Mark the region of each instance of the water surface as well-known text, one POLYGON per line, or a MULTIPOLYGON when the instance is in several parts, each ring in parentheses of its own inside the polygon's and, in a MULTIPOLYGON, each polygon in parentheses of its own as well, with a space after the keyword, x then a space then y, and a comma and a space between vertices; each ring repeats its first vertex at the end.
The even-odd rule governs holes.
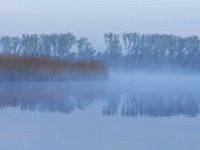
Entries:
POLYGON ((199 141, 200 121, 199 117, 200 107, 200 77, 192 75, 169 75, 141 74, 137 74, 111 74, 110 80, 106 81, 58 82, 1 82, 0 89, 0 149, 10 150, 19 149, 23 150, 28 149, 66 149, 85 150, 113 150, 130 150, 134 149, 145 150, 151 150, 169 149, 173 150, 200 149, 199 141))

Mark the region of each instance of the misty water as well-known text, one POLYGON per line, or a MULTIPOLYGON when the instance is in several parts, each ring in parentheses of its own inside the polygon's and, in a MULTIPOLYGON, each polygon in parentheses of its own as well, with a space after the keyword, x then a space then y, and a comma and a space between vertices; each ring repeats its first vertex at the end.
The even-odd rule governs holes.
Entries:
POLYGON ((30 82, 1 82, 0 87, 0 149, 13 150, 18 149, 22 150, 33 149, 41 150, 46 149, 50 150, 59 149, 88 150, 131 150, 135 149, 140 150, 177 150, 200 149, 200 120, 199 116, 200 110, 200 77, 197 75, 166 74, 152 73, 111 73, 109 79, 105 81, 88 81, 30 82))

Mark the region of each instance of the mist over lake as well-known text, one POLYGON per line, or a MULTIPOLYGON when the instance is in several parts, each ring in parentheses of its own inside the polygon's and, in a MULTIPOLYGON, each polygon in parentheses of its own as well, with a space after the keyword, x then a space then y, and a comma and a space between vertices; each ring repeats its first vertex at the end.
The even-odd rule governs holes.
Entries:
POLYGON ((200 105, 200 94, 199 87, 200 79, 198 75, 191 75, 175 74, 151 73, 143 72, 127 73, 111 72, 107 81, 58 81, 44 82, 30 81, 2 82, 0 86, 0 118, 1 122, 0 127, 0 148, 5 149, 21 149, 61 149, 65 147, 78 150, 87 149, 103 149, 107 150, 112 149, 151 149, 158 150, 162 148, 170 146, 172 150, 181 149, 188 149, 191 144, 200 149, 198 140, 200 137, 198 133, 200 123, 199 119, 200 105), (163 144, 158 146, 158 141, 163 144))
POLYGON ((200 0, 194 0, 83 0, 4 0, 0 0, 0 137, 0 150, 200 150, 200 32, 199 28, 200 22, 200 0))

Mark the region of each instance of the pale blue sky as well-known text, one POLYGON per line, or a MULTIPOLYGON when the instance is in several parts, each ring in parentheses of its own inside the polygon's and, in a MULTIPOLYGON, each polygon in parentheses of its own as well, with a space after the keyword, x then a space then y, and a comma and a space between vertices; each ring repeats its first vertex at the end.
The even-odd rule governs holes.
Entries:
POLYGON ((87 36, 91 42, 92 41, 97 49, 101 49, 103 41, 103 33, 110 31, 113 32, 121 33, 125 31, 145 33, 167 33, 185 36, 196 34, 196 35, 200 35, 200 0, 0 0, 0 34, 3 35, 7 34, 12 35, 18 35, 24 33, 39 33, 62 32, 72 32, 79 36, 87 36))

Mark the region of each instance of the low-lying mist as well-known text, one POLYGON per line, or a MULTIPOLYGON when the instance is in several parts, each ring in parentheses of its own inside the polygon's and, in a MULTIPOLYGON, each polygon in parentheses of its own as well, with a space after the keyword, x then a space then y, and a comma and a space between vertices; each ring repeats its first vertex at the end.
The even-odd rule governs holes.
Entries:
POLYGON ((200 110, 200 94, 199 90, 200 82, 200 77, 196 75, 187 75, 171 73, 166 74, 162 73, 134 72, 130 73, 118 72, 109 72, 109 80, 87 81, 29 81, 1 82, 0 89, 0 104, 1 108, 16 107, 23 110, 57 112, 64 113, 70 113, 78 109, 84 110, 95 102, 99 101, 103 103, 102 114, 105 115, 117 115, 133 117, 136 116, 151 116, 155 117, 158 116, 162 117, 166 116, 183 115, 195 116, 199 114, 200 110))
POLYGON ((169 72, 168 73, 156 72, 110 72, 109 77, 109 83, 114 86, 113 87, 114 89, 117 88, 125 89, 130 90, 135 90, 133 89, 134 87, 137 91, 139 89, 146 92, 149 91, 154 90, 158 90, 161 92, 165 92, 165 90, 169 91, 178 90, 198 90, 198 89, 200 85, 200 77, 199 75, 191 74, 185 74, 169 72))

